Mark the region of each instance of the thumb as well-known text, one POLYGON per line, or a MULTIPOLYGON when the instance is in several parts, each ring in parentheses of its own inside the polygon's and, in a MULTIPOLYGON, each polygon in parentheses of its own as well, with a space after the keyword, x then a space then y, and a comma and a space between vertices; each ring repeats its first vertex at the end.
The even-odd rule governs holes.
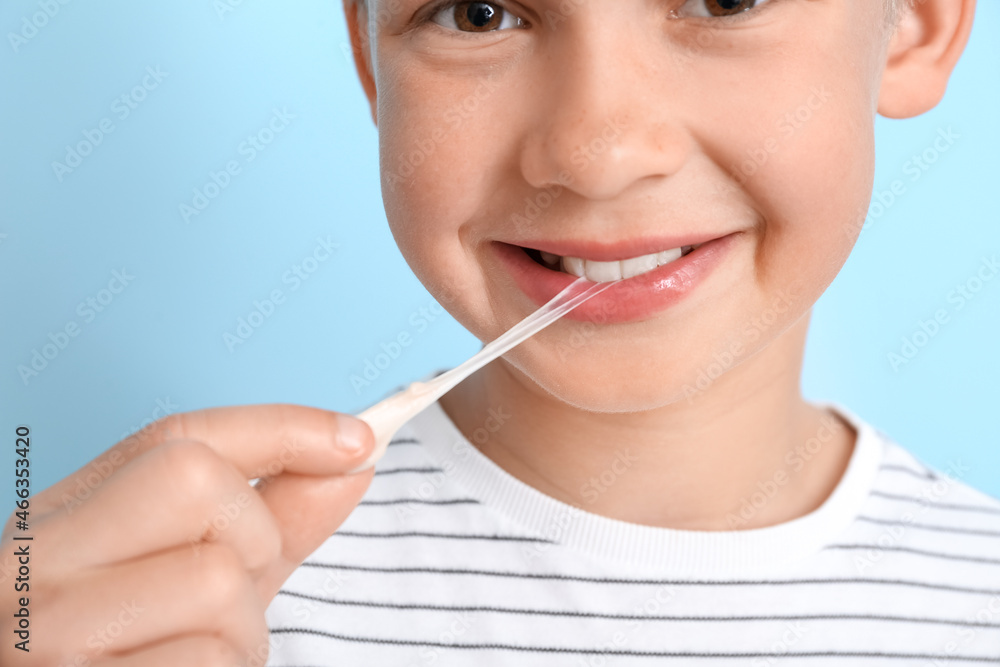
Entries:
POLYGON ((269 481, 260 492, 265 502, 274 515, 280 528, 282 543, 281 555, 262 573, 257 582, 258 592, 265 603, 269 603, 294 570, 329 537, 337 530, 358 504, 372 481, 374 468, 351 475, 317 476, 285 473, 269 481))

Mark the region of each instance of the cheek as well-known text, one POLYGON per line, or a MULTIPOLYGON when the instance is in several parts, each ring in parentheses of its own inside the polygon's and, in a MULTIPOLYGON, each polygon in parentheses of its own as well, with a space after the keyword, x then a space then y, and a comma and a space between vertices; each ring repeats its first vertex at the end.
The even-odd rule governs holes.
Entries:
MULTIPOLYGON (((755 211, 759 220, 759 243, 756 260, 756 275, 761 291, 772 292, 783 284, 798 282, 807 295, 818 297, 841 268, 859 235, 870 199, 874 169, 874 138, 871 102, 873 82, 858 73, 866 56, 862 51, 842 57, 844 43, 824 44, 818 34, 815 40, 800 40, 794 45, 785 45, 766 71, 781 71, 781 76, 763 75, 753 80, 727 81, 735 108, 731 108, 739 123, 729 122, 729 130, 717 132, 712 140, 717 160, 728 173, 730 185, 755 211)), ((721 113, 713 120, 717 125, 726 122, 721 113)))
POLYGON ((437 227, 452 227, 475 216, 490 192, 490 167, 494 164, 501 145, 500 139, 511 131, 501 118, 494 118, 496 105, 490 103, 496 88, 480 77, 445 77, 423 69, 402 67, 399 72, 390 72, 380 80, 383 98, 392 101, 379 109, 379 131, 382 181, 386 204, 398 215, 389 220, 409 221, 414 218, 437 227))
POLYGON ((385 74, 380 80, 380 95, 389 102, 379 107, 379 144, 383 199, 390 227, 397 244, 413 271, 425 286, 461 320, 474 305, 473 295, 483 290, 478 263, 463 247, 464 226, 486 217, 491 209, 490 166, 496 163, 497 127, 489 117, 486 99, 491 91, 479 81, 468 83, 451 79, 441 81, 430 74, 412 71, 385 74), (463 275, 461 283, 453 279, 463 275))

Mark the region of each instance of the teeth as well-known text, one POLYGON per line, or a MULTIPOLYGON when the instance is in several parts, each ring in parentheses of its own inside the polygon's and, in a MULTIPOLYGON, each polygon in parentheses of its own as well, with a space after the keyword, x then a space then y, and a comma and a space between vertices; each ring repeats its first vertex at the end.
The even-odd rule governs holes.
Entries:
POLYGON ((573 257, 562 257, 562 270, 567 273, 571 274, 578 277, 584 277, 585 273, 585 262, 581 259, 573 257))
POLYGON ((543 251, 540 251, 541 259, 547 264, 555 266, 559 264, 560 257, 555 254, 543 251))
POLYGON ((646 272, 656 268, 659 264, 659 253, 657 253, 620 261, 621 271, 622 278, 629 278, 646 272))
POLYGON ((561 257, 545 252, 541 252, 542 260, 553 265, 561 261, 561 270, 577 277, 585 277, 589 280, 596 282, 606 282, 634 277, 674 261, 685 255, 698 246, 685 246, 681 248, 676 248, 629 259, 617 261, 595 261, 572 257, 561 257))
POLYGON ((585 272, 587 279, 596 282, 606 282, 618 280, 622 278, 622 263, 618 261, 600 262, 596 261, 584 260, 585 272))
POLYGON ((674 249, 663 251, 657 254, 657 261, 660 266, 675 260, 682 256, 682 248, 674 248, 674 249))

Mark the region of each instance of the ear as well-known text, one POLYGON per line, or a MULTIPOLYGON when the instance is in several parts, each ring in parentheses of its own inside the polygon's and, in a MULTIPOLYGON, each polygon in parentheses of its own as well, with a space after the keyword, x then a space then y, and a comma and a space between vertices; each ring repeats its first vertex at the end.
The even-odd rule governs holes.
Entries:
MULTIPOLYGON (((376 87, 372 70, 371 45, 369 37, 367 10, 362 0, 343 0, 343 5, 352 48, 353 59, 363 89, 369 101, 371 117, 377 128, 377 98, 376 87)), ((368 0, 368 2, 375 2, 378 0, 368 0)))
POLYGON ((943 96, 951 73, 967 43, 974 17, 975 0, 901 0, 900 17, 896 31, 890 41, 879 96, 877 112, 888 118, 906 118, 921 114, 935 107, 943 96))

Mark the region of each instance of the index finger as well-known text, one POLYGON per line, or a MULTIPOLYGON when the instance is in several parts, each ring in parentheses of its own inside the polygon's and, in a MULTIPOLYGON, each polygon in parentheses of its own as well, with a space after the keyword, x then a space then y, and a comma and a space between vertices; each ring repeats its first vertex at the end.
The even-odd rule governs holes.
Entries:
POLYGON ((204 443, 237 468, 247 479, 275 477, 285 471, 308 475, 325 475, 342 474, 360 465, 374 446, 374 437, 368 424, 349 415, 307 406, 288 404, 263 404, 247 406, 219 407, 169 415, 114 445, 82 468, 36 496, 36 507, 57 505, 65 498, 78 498, 123 465, 168 440, 189 439, 204 443))

